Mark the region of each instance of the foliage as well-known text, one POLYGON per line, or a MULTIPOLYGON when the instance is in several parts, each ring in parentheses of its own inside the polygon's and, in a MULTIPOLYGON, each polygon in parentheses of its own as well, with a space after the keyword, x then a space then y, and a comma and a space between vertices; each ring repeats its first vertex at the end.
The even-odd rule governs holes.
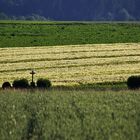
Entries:
MULTIPOLYGON (((11 14, 15 16, 14 17, 24 16, 26 18, 27 15, 31 15, 34 13, 38 15, 40 15, 54 20, 69 21, 97 21, 105 21, 109 20, 110 21, 114 20, 115 21, 120 20, 122 21, 127 20, 125 21, 132 20, 139 20, 140 18, 140 14, 139 10, 140 4, 139 0, 98 0, 89 0, 85 1, 81 0, 77 0, 76 2, 73 0, 69 1, 63 0, 42 0, 41 4, 39 0, 31 1, 23 0, 0 0, 0 6, 1 12, 5 12, 9 16, 12 18, 11 14), (53 12, 56 11, 58 12, 53 12)), ((28 18, 31 19, 35 19, 33 18, 28 18)))
POLYGON ((17 79, 13 81, 13 87, 17 89, 22 89, 30 87, 29 86, 28 80, 23 78, 24 79, 18 79, 20 80, 17 79))
POLYGON ((140 126, 140 91, 126 91, 116 92, 110 91, 98 92, 90 90, 86 91, 74 91, 70 90, 68 91, 48 91, 43 94, 40 94, 44 91, 39 91, 34 94, 27 92, 27 94, 21 94, 26 92, 18 91, 0 91, 0 112, 1 110, 0 121, 1 126, 0 129, 0 136, 1 140, 5 140, 9 139, 13 140, 24 139, 38 139, 43 140, 52 139, 79 140, 91 139, 98 140, 105 140, 109 139, 114 140, 140 140, 140 132, 139 134, 140 126))
POLYGON ((43 88, 41 89, 45 88, 43 89, 49 89, 52 85, 51 86, 51 81, 47 79, 46 79, 41 78, 37 80, 37 87, 39 88, 43 88))
POLYGON ((140 76, 133 76, 129 77, 127 81, 127 85, 129 89, 136 89, 140 88, 140 76))
POLYGON ((35 82, 31 82, 30 85, 31 88, 35 88, 36 87, 35 82))
POLYGON ((32 22, 18 21, 14 22, 10 21, 1 21, 0 24, 0 47, 19 47, 40 46, 48 46, 61 45, 92 44, 113 43, 117 43, 140 42, 140 24, 138 23, 102 23, 70 22, 32 22))
POLYGON ((2 89, 7 89, 11 88, 11 84, 8 82, 4 82, 2 85, 2 89))

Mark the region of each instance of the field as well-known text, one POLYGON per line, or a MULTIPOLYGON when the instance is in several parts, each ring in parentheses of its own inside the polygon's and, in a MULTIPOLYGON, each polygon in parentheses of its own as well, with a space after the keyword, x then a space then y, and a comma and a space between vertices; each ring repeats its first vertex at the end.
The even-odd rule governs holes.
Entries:
POLYGON ((1 21, 0 24, 0 47, 14 47, 45 46, 67 45, 91 44, 95 44, 114 43, 135 43, 140 42, 140 24, 138 23, 102 23, 74 22, 17 22, 1 21))
POLYGON ((52 80, 53 85, 62 86, 62 85, 66 86, 70 86, 88 84, 96 83, 113 82, 125 82, 129 76, 133 75, 140 74, 140 43, 130 43, 124 44, 119 44, 113 44, 79 45, 64 46, 42 47, 38 47, 2 48, 0 50, 1 54, 0 59, 0 79, 1 83, 5 81, 10 81, 11 83, 14 79, 21 78, 27 78, 30 82, 31 78, 30 72, 33 68, 36 72, 35 78, 43 77, 52 80))
POLYGON ((14 140, 18 139, 25 140, 140 140, 140 135, 139 131, 140 127, 140 103, 139 105, 140 99, 139 92, 130 91, 125 92, 114 92, 110 91, 102 92, 87 91, 89 92, 77 91, 56 91, 52 91, 42 94, 39 92, 32 94, 28 92, 26 93, 21 91, 17 91, 13 92, 7 91, 6 92, 2 91, 0 98, 0 108, 1 112, 0 119, 0 134, 1 140, 5 140, 9 139, 14 140))
POLYGON ((130 91, 127 89, 126 82, 127 78, 132 75, 140 75, 140 23, 104 23, 72 22, 45 22, 5 21, 0 21, 0 87, 5 80, 11 82, 18 78, 27 78, 31 83, 31 77, 30 72, 33 68, 36 72, 35 81, 40 77, 50 79, 53 85, 52 89, 47 91, 34 89, 22 90, 4 90, 0 89, 0 139, 3 140, 61 140, 140 140, 140 131, 140 90, 130 91))

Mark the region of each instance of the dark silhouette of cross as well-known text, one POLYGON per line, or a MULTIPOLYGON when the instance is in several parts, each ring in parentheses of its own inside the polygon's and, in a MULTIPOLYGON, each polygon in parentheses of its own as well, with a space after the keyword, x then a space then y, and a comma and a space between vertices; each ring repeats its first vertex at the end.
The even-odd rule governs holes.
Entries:
POLYGON ((32 84, 34 80, 34 74, 36 74, 34 70, 33 69, 30 73, 32 76, 32 84))

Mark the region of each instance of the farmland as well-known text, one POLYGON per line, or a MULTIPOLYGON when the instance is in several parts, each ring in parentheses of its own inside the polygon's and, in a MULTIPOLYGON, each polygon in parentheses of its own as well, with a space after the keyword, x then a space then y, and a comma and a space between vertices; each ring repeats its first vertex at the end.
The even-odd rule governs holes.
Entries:
POLYGON ((118 43, 116 44, 106 44, 84 45, 71 45, 67 46, 39 47, 31 47, 9 48, 1 48, 0 50, 1 54, 0 59, 0 82, 8 81, 12 82, 15 79, 20 78, 26 78, 31 81, 30 70, 34 68, 37 74, 35 75, 36 79, 40 77, 44 77, 50 79, 54 85, 58 85, 71 86, 85 84, 99 83, 108 82, 125 82, 130 75, 140 74, 140 43, 118 43))
POLYGON ((23 22, 5 21, 1 21, 0 24, 0 47, 20 47, 41 46, 48 46, 65 45, 69 45, 90 44, 94 44, 115 43, 126 43, 130 42, 131 43, 135 43, 140 42, 140 24, 138 23, 106 23, 74 22, 23 22))
POLYGON ((140 140, 140 135, 139 131, 140 127, 140 90, 130 91, 127 89, 126 82, 127 78, 132 75, 140 75, 140 24, 136 23, 99 23, 49 22, 26 22, 0 21, 0 87, 5 80, 11 82, 18 78, 27 78, 31 83, 31 77, 30 72, 33 68, 36 72, 35 77, 35 81, 41 77, 50 79, 54 88, 47 91, 34 89, 24 90, 4 90, 0 89, 0 109, 1 113, 0 118, 0 139, 5 140, 9 139, 14 140, 18 139, 25 140, 127 140, 140 140))

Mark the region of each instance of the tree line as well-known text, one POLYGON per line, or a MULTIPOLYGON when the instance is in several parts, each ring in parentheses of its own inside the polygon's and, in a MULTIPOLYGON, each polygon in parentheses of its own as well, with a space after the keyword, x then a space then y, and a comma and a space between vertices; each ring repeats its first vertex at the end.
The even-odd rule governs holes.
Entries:
POLYGON ((0 18, 11 18, 19 19, 24 18, 28 20, 38 19, 39 20, 44 20, 48 19, 57 20, 97 20, 102 21, 106 20, 111 21, 116 21, 114 20, 121 21, 140 20, 140 11, 139 9, 140 5, 140 1, 138 0, 40 0, 0 0, 0 18))

